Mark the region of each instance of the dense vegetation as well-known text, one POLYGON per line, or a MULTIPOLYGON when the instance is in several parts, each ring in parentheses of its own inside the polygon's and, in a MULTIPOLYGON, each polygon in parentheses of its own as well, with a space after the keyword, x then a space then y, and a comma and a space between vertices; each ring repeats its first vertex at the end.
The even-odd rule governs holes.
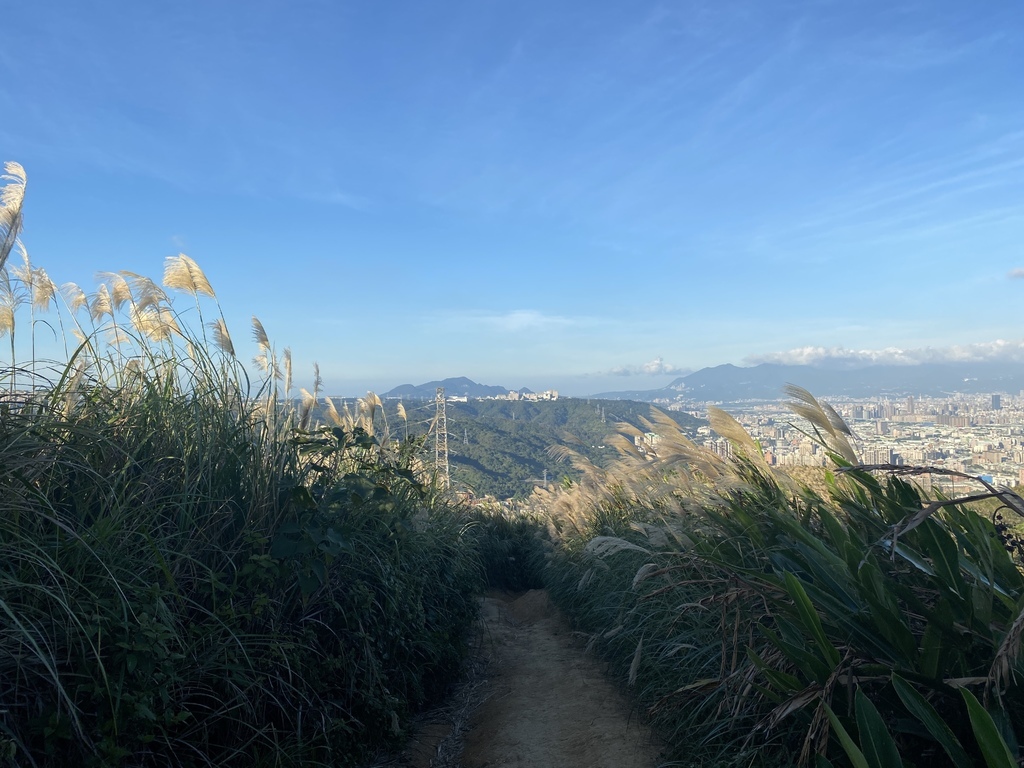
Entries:
POLYGON ((857 466, 847 430, 835 412, 794 387, 794 410, 811 422, 808 428, 832 453, 837 467, 825 495, 801 486, 765 465, 755 444, 726 414, 713 413, 712 428, 733 440, 737 458, 728 462, 695 446, 661 419, 659 458, 633 456, 571 488, 560 488, 542 499, 560 543, 550 560, 546 576, 557 599, 631 689, 682 765, 704 765, 1001 766, 1017 766, 1024 715, 1019 644, 1024 630, 1024 580, 1012 524, 1024 513, 1024 502, 1014 492, 978 485, 978 493, 962 500, 924 500, 912 481, 917 468, 870 470, 857 466), (1000 512, 992 520, 971 505, 995 499, 1000 512))
POLYGON ((467 538, 466 516, 425 482, 413 452, 377 433, 379 404, 368 397, 356 422, 312 429, 307 406, 284 410, 278 404, 292 387, 289 354, 277 351, 254 318, 261 382, 250 386, 208 282, 196 263, 182 255, 168 259, 162 285, 132 273, 108 273, 91 296, 71 284, 61 290, 22 252, 21 265, 4 264, 16 246, 24 179, 20 168, 9 164, 0 222, 0 334, 10 338, 11 359, 0 374, 0 599, 0 762, 39 766, 94 765, 347 765, 403 732, 411 712, 436 698, 459 669, 482 575, 477 546, 467 538), (68 329, 69 355, 65 361, 15 363, 15 349, 34 348, 35 320, 64 296, 67 308, 49 322, 68 329), (197 317, 215 318, 195 332, 170 297, 171 291, 185 294, 197 317))

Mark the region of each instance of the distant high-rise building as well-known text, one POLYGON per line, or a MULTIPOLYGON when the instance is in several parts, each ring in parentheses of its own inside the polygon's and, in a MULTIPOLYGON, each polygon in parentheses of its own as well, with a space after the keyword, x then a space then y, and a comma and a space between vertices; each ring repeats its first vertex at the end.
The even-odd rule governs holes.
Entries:
POLYGON ((907 415, 914 415, 915 413, 914 399, 913 396, 909 396, 907 400, 907 415))
POLYGON ((997 394, 993 394, 991 397, 991 410, 1001 410, 1001 397, 997 394))

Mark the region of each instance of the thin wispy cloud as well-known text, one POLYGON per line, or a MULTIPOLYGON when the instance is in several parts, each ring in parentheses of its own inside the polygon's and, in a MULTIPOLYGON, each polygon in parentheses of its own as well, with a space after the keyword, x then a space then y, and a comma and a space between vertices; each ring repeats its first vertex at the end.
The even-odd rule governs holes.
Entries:
POLYGON ((1011 279, 1024 279, 1024 268, 1015 268, 1008 273, 1008 277, 1011 279))
POLYGON ((618 366, 611 369, 607 374, 618 376, 628 376, 685 375, 693 370, 666 363, 662 357, 658 357, 650 361, 641 365, 634 365, 618 366))
POLYGON ((999 339, 995 341, 945 347, 863 349, 857 350, 840 347, 807 346, 780 352, 748 357, 745 362, 751 365, 766 363, 789 365, 823 366, 916 365, 928 363, 1024 363, 1024 339, 1014 340, 999 339))
POLYGON ((582 324, 583 319, 547 314, 536 310, 526 309, 514 310, 499 314, 479 315, 474 319, 484 325, 500 331, 515 333, 526 331, 536 331, 570 327, 582 324))
POLYGON ((879 34, 851 38, 837 53, 836 58, 848 66, 883 69, 903 73, 948 66, 992 45, 1002 38, 1002 33, 987 34, 959 43, 954 43, 938 29, 931 29, 914 34, 901 33, 879 34))

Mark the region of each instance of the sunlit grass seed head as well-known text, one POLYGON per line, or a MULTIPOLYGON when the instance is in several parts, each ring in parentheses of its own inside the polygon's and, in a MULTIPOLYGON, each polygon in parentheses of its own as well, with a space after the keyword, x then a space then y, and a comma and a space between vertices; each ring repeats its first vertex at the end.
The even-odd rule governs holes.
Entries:
POLYGON ((28 254, 23 244, 19 240, 17 247, 22 257, 22 265, 11 267, 10 272, 22 285, 26 289, 28 298, 34 308, 43 311, 48 310, 56 291, 56 287, 43 268, 33 268, 28 254))
POLYGON ((109 299, 113 310, 120 311, 125 303, 133 302, 132 291, 127 279, 121 274, 114 272, 101 272, 96 275, 98 280, 103 281, 108 287, 109 299))
POLYGON ((235 357, 235 349, 229 332, 226 324, 223 318, 218 318, 218 320, 210 322, 209 326, 213 333, 213 340, 218 349, 231 357, 235 357))
POLYGON ((5 173, 0 178, 5 183, 0 192, 0 270, 4 267, 10 253, 18 241, 18 236, 22 226, 22 207, 27 181, 25 172, 22 166, 15 162, 6 162, 4 166, 5 173))
POLYGON ((181 331, 173 312, 167 307, 154 305, 140 309, 132 306, 129 311, 129 316, 133 326, 140 334, 153 341, 161 342, 170 340, 173 334, 181 335, 181 331))
POLYGON ((113 317, 113 307, 109 291, 106 285, 101 283, 94 294, 90 297, 89 304, 89 314, 94 322, 102 322, 104 317, 113 317))
POLYGON ((285 349, 282 355, 283 364, 284 390, 287 396, 291 389, 293 380, 292 373, 292 355, 290 347, 285 349))
POLYGON ((129 284, 134 300, 134 305, 140 310, 152 305, 167 301, 168 297, 164 290, 150 278, 122 269, 119 273, 129 284))
POLYGON ((59 291, 72 314, 88 308, 88 298, 84 290, 74 282, 66 282, 60 286, 59 291))
POLYGON ((163 279, 163 283, 166 288, 183 291, 194 296, 203 295, 213 299, 217 297, 204 272, 195 261, 183 253, 166 258, 163 279))

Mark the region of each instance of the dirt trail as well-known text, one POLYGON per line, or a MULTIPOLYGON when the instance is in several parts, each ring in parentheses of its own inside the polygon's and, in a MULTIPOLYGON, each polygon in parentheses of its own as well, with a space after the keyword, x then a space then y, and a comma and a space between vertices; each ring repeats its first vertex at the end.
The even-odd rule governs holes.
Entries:
POLYGON ((448 717, 426 724, 407 750, 405 761, 416 768, 496 768, 500 766, 520 766, 526 768, 652 768, 658 764, 658 750, 649 731, 633 718, 620 692, 603 676, 601 663, 585 653, 579 642, 572 637, 566 621, 551 604, 545 591, 534 590, 519 596, 494 594, 482 600, 475 674, 461 694, 462 703, 448 709, 448 717))

